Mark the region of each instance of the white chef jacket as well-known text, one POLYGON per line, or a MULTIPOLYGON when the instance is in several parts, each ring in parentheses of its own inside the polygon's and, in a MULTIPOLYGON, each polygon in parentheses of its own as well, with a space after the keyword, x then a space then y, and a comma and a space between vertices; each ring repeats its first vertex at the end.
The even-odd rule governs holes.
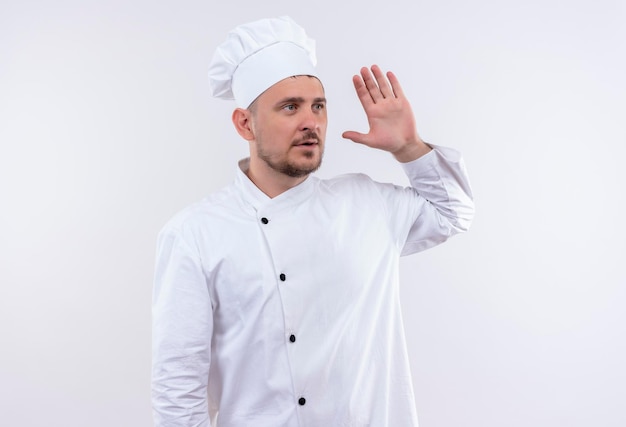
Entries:
POLYGON ((398 271, 399 256, 427 249, 468 228, 474 212, 471 191, 460 154, 452 149, 433 146, 434 150, 416 160, 403 165, 412 186, 408 188, 378 183, 359 173, 323 180, 310 175, 304 182, 272 199, 265 195, 245 176, 246 161, 240 162, 235 183, 178 213, 159 234, 153 303, 153 404, 156 427, 366 427, 401 427, 418 426, 400 307, 398 271))

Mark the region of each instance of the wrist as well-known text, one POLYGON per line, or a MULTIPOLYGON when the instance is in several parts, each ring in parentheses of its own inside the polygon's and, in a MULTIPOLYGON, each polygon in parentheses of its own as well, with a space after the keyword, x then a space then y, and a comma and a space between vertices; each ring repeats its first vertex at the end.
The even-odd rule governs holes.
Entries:
POLYGON ((419 137, 414 140, 406 144, 402 147, 392 153, 398 162, 407 163, 417 159, 431 151, 433 149, 419 137))

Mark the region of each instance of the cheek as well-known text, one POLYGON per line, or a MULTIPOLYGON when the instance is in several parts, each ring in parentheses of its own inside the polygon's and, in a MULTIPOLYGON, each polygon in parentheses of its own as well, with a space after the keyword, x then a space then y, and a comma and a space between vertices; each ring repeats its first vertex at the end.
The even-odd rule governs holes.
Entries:
POLYGON ((327 128, 327 123, 325 120, 322 124, 321 122, 319 126, 322 136, 325 136, 327 128))
POLYGON ((328 121, 327 118, 327 114, 325 110, 323 114, 320 118, 319 124, 320 128, 326 129, 328 121))
POLYGON ((291 140, 297 135, 298 131, 298 125, 292 121, 286 120, 277 121, 273 124, 274 134, 278 139, 283 140, 291 140))

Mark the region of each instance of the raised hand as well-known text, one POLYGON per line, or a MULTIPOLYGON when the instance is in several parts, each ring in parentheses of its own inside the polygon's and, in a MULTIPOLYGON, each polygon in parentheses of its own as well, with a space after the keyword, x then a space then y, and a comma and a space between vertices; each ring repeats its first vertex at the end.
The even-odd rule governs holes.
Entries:
POLYGON ((361 68, 360 75, 353 76, 353 81, 357 95, 365 111, 370 128, 367 134, 360 133, 355 131, 347 131, 342 134, 344 138, 375 148, 390 152, 401 162, 407 162, 416 159, 432 149, 423 142, 417 133, 414 116, 409 103, 404 94, 397 78, 392 72, 387 72, 385 76, 377 65, 373 65, 370 70, 365 67, 361 68))

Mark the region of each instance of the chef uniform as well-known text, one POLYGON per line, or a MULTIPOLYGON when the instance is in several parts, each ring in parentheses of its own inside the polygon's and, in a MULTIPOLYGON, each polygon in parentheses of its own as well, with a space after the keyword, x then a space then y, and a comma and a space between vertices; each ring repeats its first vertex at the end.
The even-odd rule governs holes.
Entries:
MULTIPOLYGON (((474 213, 470 187, 460 154, 453 149, 433 146, 433 150, 414 161, 402 164, 412 186, 406 188, 378 183, 359 173, 323 180, 310 175, 302 183, 270 199, 247 177, 248 159, 239 162, 233 184, 178 213, 159 234, 153 305, 153 406, 157 427, 282 427, 401 427, 418 426, 400 308, 398 268, 399 257, 431 247, 468 228, 474 213)), ((246 72, 240 65, 254 53, 253 75, 271 76, 252 91, 246 84, 222 84, 230 90, 238 104, 247 106, 266 88, 290 75, 314 75, 313 43, 291 19, 285 17, 243 25, 232 31, 226 44, 219 48, 211 68, 213 76, 225 70, 224 57, 239 64, 233 73, 246 72), (276 66, 281 44, 287 44, 287 66, 276 66), (269 58, 262 58, 267 45, 273 48, 269 58), (284 36, 288 41, 271 42, 284 36)))

